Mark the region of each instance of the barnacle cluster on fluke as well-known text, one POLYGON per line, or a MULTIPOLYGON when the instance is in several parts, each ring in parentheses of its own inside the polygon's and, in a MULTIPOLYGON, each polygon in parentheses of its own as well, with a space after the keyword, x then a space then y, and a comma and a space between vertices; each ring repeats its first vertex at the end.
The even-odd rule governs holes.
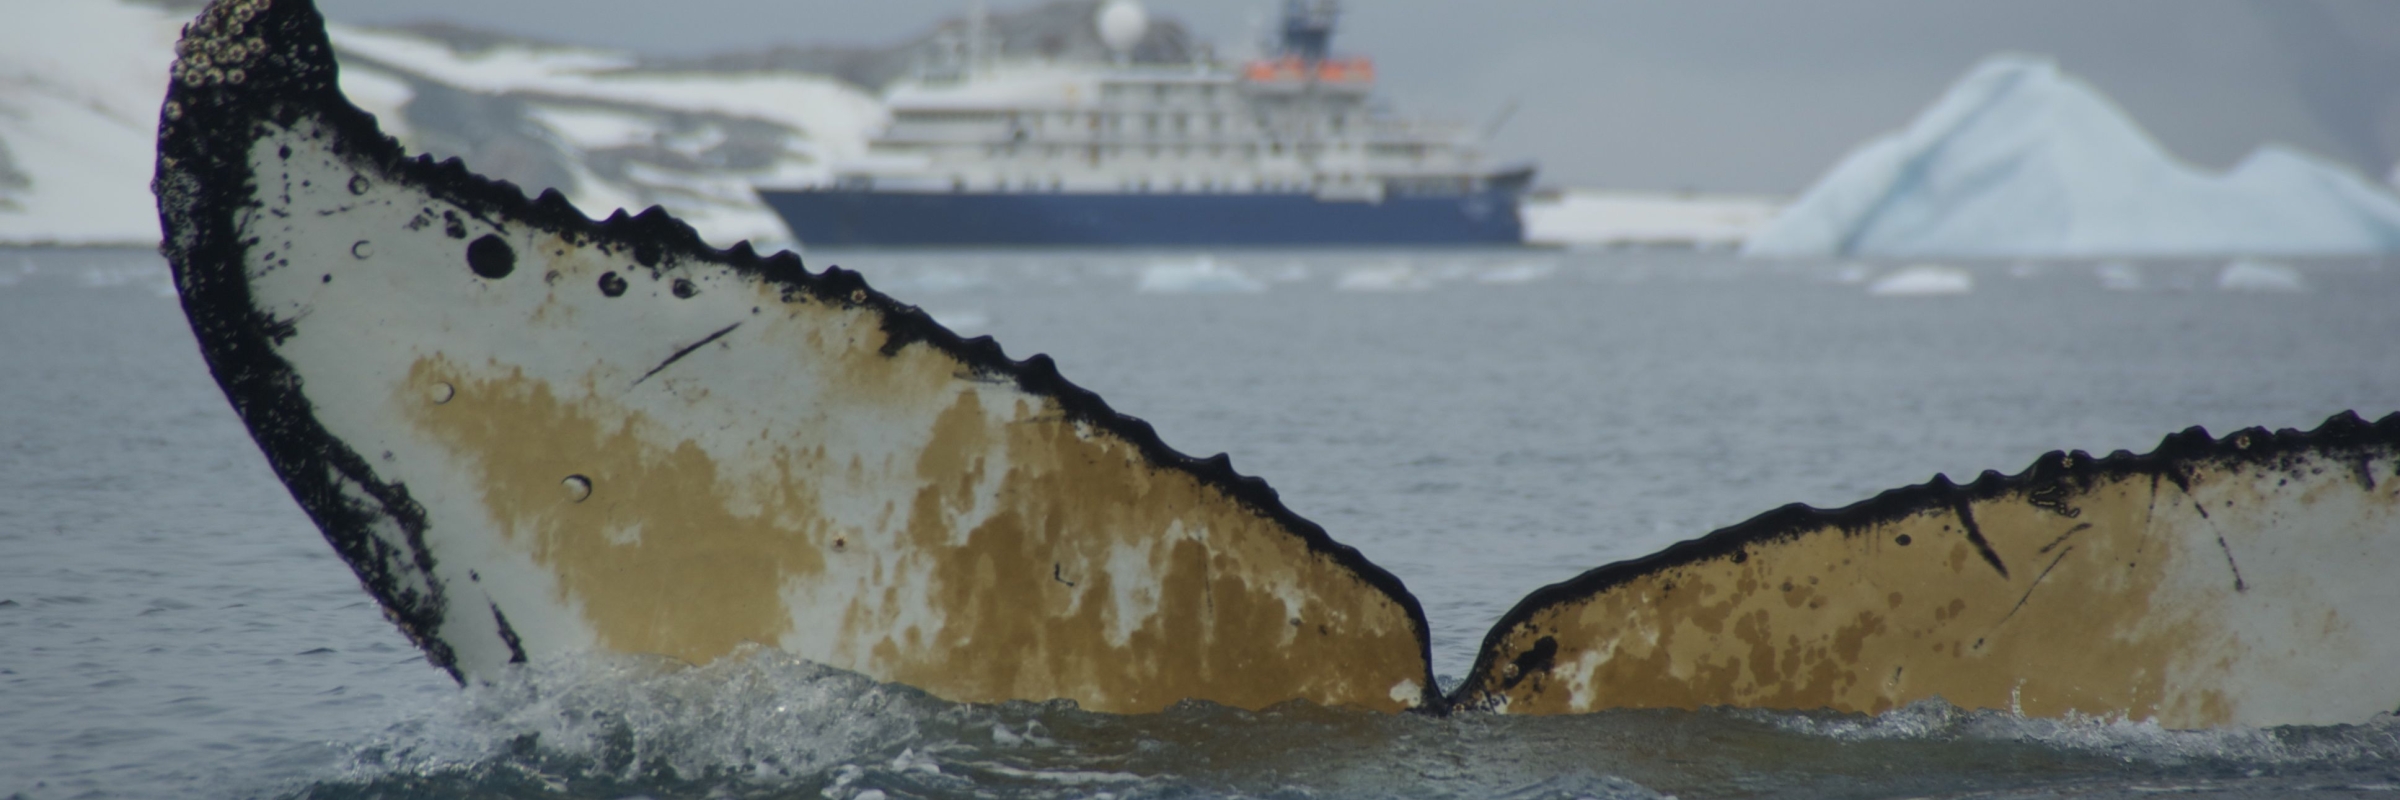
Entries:
POLYGON ((1397 579, 1284 507, 1264 481, 1167 447, 1150 427, 1064 379, 1045 355, 1013 361, 988 336, 966 340, 838 267, 812 273, 795 255, 712 248, 660 209, 593 222, 553 191, 534 198, 450 162, 411 157, 341 96, 322 20, 305 0, 219 0, 188 27, 162 113, 156 183, 168 261, 210 368, 281 479, 399 627, 437 664, 465 681, 521 661, 595 650, 654 654, 701 663, 753 641, 961 701, 1069 698, 1103 711, 1153 711, 1189 697, 1254 708, 1292 699, 1387 709, 1571 712, 1611 707, 1737 705, 1874 711, 1937 695, 1964 706, 2154 718, 2173 725, 2347 722, 2400 705, 2400 632, 2376 622, 2400 611, 2383 578, 2400 559, 2400 415, 2369 424, 2346 412, 2312 432, 2177 433, 2147 456, 2051 453, 2020 474, 1910 486, 1840 510, 1787 507, 1667 550, 1536 591, 1501 620, 1453 697, 1434 688, 1424 612, 1397 579))

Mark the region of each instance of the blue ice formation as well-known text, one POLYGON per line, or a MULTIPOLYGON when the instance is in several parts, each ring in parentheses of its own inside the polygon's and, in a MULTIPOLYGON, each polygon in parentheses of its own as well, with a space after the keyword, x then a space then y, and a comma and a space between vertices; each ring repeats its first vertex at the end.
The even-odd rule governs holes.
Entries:
POLYGON ((2333 162, 2281 145, 2260 146, 2227 172, 2201 168, 2174 157, 2103 93, 2042 57, 2004 54, 1987 58, 1903 130, 1882 135, 1857 148, 1744 245, 1745 255, 1776 257, 1861 256, 1929 257, 2111 257, 2245 255, 2308 256, 2400 252, 2400 196, 2333 162))

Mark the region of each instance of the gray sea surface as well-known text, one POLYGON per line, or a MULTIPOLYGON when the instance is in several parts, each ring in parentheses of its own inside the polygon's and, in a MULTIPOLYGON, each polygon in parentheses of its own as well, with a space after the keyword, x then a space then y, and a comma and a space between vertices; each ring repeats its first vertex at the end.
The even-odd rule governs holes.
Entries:
MULTIPOLYGON (((1617 712, 1559 718, 1389 716, 1295 704, 1254 712, 1191 702, 1155 716, 1107 716, 1056 703, 956 704, 762 650, 693 670, 609 657, 540 665, 491 685, 459 688, 396 633, 271 473, 205 370, 157 255, 139 250, 0 249, 0 798, 159 797, 1062 797, 1757 797, 2283 795, 2400 797, 2400 724, 2181 732, 2123 719, 2034 720, 1925 702, 1878 716, 1753 711, 1617 712)), ((1491 621, 1532 589, 1796 502, 1836 507, 1943 473, 2016 472, 2050 449, 2145 451, 2179 429, 2308 428, 2345 409, 2373 419, 2400 409, 2400 266, 2368 262, 1961 263, 1896 279, 1910 264, 1750 262, 1708 251, 812 252, 812 269, 838 263, 968 335, 993 334, 1013 357, 1049 352, 1067 375, 1193 455, 1229 452, 1238 471, 1267 478, 1289 506, 1403 579, 1430 615, 1437 674, 1462 674, 1491 621)))

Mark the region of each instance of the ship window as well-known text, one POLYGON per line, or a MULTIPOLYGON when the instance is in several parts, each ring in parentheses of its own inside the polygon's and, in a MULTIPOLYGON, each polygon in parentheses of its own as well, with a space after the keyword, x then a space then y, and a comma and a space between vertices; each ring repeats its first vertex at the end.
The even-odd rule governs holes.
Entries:
POLYGON ((1188 131, 1188 121, 1186 115, 1178 114, 1174 118, 1174 128, 1176 132, 1183 133, 1188 131))
POLYGON ((966 182, 963 177, 954 175, 951 180, 953 192, 963 192, 966 188, 966 182))

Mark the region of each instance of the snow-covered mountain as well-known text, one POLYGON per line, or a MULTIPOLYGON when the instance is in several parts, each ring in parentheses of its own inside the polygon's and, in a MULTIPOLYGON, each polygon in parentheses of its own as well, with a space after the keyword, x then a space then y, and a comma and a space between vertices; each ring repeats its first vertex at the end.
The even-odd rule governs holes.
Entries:
POLYGON ((2039 57, 2003 55, 1982 62, 1904 130, 1873 139, 1851 153, 1744 245, 1745 254, 1782 257, 1831 256, 2075 257, 2201 255, 2336 255, 2400 251, 2400 199, 2385 187, 2331 161, 2276 144, 2261 147, 2227 172, 2208 170, 2178 160, 2098 90, 2039 57))
MULTIPOLYGON (((814 183, 833 160, 857 155, 885 112, 864 90, 830 77, 781 70, 646 66, 631 54, 429 31, 331 25, 345 92, 412 150, 462 158, 477 172, 517 183, 531 193, 556 187, 591 216, 662 205, 720 247, 747 238, 763 249, 794 244, 781 220, 757 200, 750 185, 814 183)), ((0 29, 0 243, 151 244, 159 239, 149 189, 157 115, 175 40, 193 10, 113 0, 46 0, 0 29)))
POLYGON ((0 243, 116 244, 158 242, 158 220, 149 189, 159 109, 183 16, 147 6, 66 0, 9 9, 10 25, 0 26, 0 243))

